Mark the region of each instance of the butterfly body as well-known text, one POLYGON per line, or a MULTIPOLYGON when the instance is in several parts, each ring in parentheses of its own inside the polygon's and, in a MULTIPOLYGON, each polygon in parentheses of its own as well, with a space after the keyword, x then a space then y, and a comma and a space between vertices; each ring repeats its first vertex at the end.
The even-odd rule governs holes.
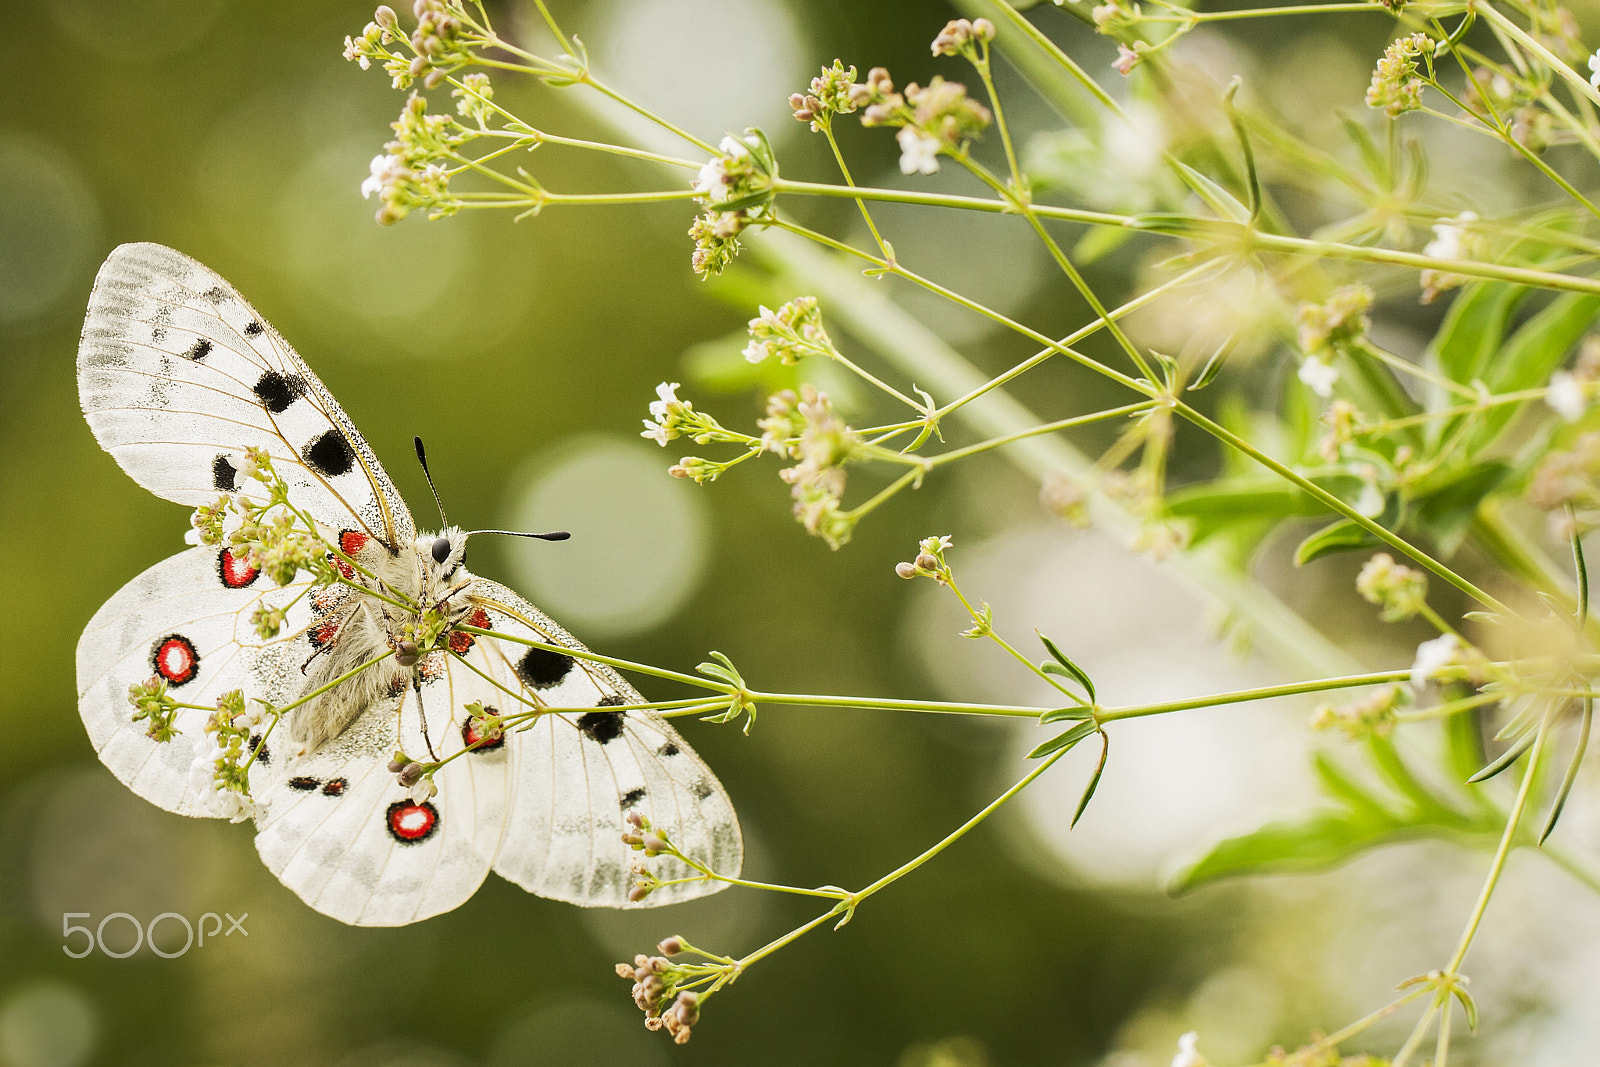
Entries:
MULTIPOLYGON (((254 818, 258 851, 271 871, 317 910, 359 925, 402 925, 454 907, 469 897, 491 868, 538 894, 589 906, 630 906, 632 852, 621 841, 626 813, 636 809, 673 834, 674 843, 721 873, 736 874, 743 850, 733 806, 715 777, 664 720, 647 710, 607 710, 646 702, 620 674, 587 658, 578 641, 513 591, 465 570, 466 534, 457 527, 422 535, 370 447, 307 365, 231 286, 201 264, 161 245, 137 244, 116 248, 102 268, 91 299, 78 361, 81 401, 95 436, 135 480, 163 497, 197 508, 195 544, 130 581, 91 619, 78 648, 79 708, 99 758, 137 794, 185 815, 254 818), (321 569, 287 566, 246 529, 271 501, 259 457, 313 537, 321 569), (231 726, 248 732, 247 799, 210 776, 207 706, 237 692, 246 704, 231 726), (166 741, 133 714, 128 689, 158 679, 178 703, 166 741), (435 768, 425 782, 404 784, 389 765, 400 755, 435 768)), ((721 887, 664 856, 651 866, 663 879, 690 879, 652 893, 642 904, 671 903, 721 887)))

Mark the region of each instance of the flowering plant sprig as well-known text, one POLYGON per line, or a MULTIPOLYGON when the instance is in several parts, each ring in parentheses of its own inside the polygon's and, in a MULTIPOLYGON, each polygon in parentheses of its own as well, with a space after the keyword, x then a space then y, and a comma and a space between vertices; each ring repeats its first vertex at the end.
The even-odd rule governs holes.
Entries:
MULTIPOLYGON (((1348 122, 1349 149, 1308 143, 1299 131, 1192 76, 1172 44, 1199 27, 1244 18, 1281 18, 1349 5, 1208 10, 1112 0, 1077 15, 1113 39, 1130 95, 1116 99, 1015 7, 995 5, 996 22, 953 20, 931 42, 933 56, 970 63, 982 93, 941 77, 900 90, 883 67, 855 83, 856 69, 836 61, 789 101, 796 119, 828 139, 843 181, 807 182, 754 130, 708 145, 597 82, 582 49, 539 7, 565 54, 547 60, 498 38, 478 11, 446 4, 441 43, 410 77, 450 83, 461 118, 407 128, 414 153, 395 153, 397 201, 538 210, 553 204, 698 200, 693 268, 704 276, 730 268, 742 243, 773 229, 814 241, 877 277, 897 277, 1031 343, 1035 354, 993 374, 981 373, 913 317, 856 295, 859 279, 771 252, 801 278, 827 278, 827 304, 777 293, 753 321, 745 358, 769 365, 824 358, 908 409, 883 422, 804 379, 769 393, 755 434, 729 430, 662 383, 644 437, 734 445, 733 458, 682 457, 670 473, 704 482, 764 454, 780 457, 797 519, 832 547, 842 546, 869 512, 943 465, 998 451, 1041 482, 1057 511, 1130 520, 1135 544, 1205 582, 1274 645, 1313 660, 1328 650, 1241 565, 1272 531, 1327 513, 1293 553, 1298 564, 1352 550, 1375 551, 1355 586, 1391 622, 1419 616, 1437 630, 1406 666, 1129 708, 1105 706, 1087 675, 1041 634, 1049 659, 1034 665, 1000 635, 1007 621, 957 586, 948 538, 927 538, 896 573, 933 579, 960 599, 973 623, 964 636, 994 642, 1063 694, 1060 708, 987 710, 1071 725, 1033 750, 1036 765, 997 805, 1075 744, 1108 733, 1122 719, 1268 697, 1364 690, 1317 715, 1317 725, 1351 736, 1413 804, 1400 813, 1318 765, 1345 805, 1301 836, 1264 830, 1237 851, 1255 858, 1233 868, 1222 844, 1182 876, 1190 883, 1317 855, 1330 864, 1372 844, 1427 832, 1495 848, 1481 899, 1449 964, 1382 1010, 1430 998, 1400 1061, 1433 1025, 1445 1047, 1463 957, 1521 826, 1558 724, 1589 712, 1595 658, 1580 535, 1600 513, 1600 446, 1589 439, 1596 374, 1567 358, 1593 322, 1595 242, 1587 174, 1547 148, 1568 145, 1580 161, 1600 154, 1590 117, 1600 96, 1560 15, 1490 0, 1467 11, 1396 3, 1369 6, 1402 26, 1366 86, 1381 137, 1348 122), (902 263, 868 205, 882 201, 1008 216, 1029 227, 1089 315, 1063 336, 978 302, 902 263), (1079 100, 1037 81, 1051 105, 1079 116, 1083 139, 1106 156, 1127 130, 1143 138, 1140 164, 1114 171, 1137 215, 1037 201, 1035 189, 1085 190, 1016 138, 994 83, 991 50, 1003 46, 1082 91, 1079 100), (691 147, 687 160, 558 137, 506 113, 483 75, 463 71, 493 51, 498 69, 621 99, 691 147), (1430 200, 1422 149, 1408 150, 1399 124, 1442 120, 1464 136, 1494 138, 1566 201, 1539 218, 1521 207, 1430 200), (1487 715, 1503 719, 1504 754, 1472 768, 1449 763, 1443 774, 1466 790, 1517 765, 1527 767, 1509 807, 1480 790, 1466 809, 1427 792, 1392 741, 1402 730, 1447 729, 1457 754, 1487 715), (556 195, 502 157, 550 143, 610 152, 672 171, 664 189, 643 194, 556 195), (859 186, 832 131, 838 115, 855 112, 865 125, 894 127, 907 175, 958 164, 985 185, 987 196, 859 186), (1127 393, 1127 403, 1049 420, 1028 410, 1025 389, 1065 359, 1127 393), (1424 301, 1451 293, 1451 311, 1425 352, 1384 349, 1397 272, 1410 272, 1424 301), (1169 272, 1119 304, 1104 302, 1079 267, 1126 242, 1169 272), (866 247, 796 224, 779 203, 800 195, 854 200, 872 237, 866 247), (1573 548, 1578 592, 1500 514, 1529 504, 1551 512, 1553 534, 1573 548), (1169 491, 1168 460, 1192 433, 1223 447, 1222 476, 1169 491), (1268 381, 1273 360, 1291 367, 1294 413, 1265 409, 1249 388, 1203 410, 1189 393, 1268 381), (1513 632, 1537 624, 1561 638, 1495 662, 1470 624, 1513 632), (1064 432, 1107 419, 1125 423, 1099 458, 1075 462, 1064 432), (402 187, 431 165, 492 183, 492 193, 402 187), (862 505, 844 507, 847 478, 880 463, 899 476, 862 505), (1231 319, 1176 310, 1225 304, 1226 280, 1243 273, 1256 282, 1231 319), (845 338, 863 339, 912 386, 845 358, 845 338), (974 157, 973 140, 994 130, 1006 154, 1003 173, 974 157), (1511 606, 1536 597, 1499 598, 1515 582, 1549 597, 1548 620, 1511 606), (1464 619, 1429 605, 1430 581, 1441 605, 1457 593, 1482 608, 1464 619), (1541 288, 1557 295, 1533 316, 1518 310, 1522 292, 1541 288), (1010 412, 998 426, 981 420, 973 405, 986 396, 1010 412), (1088 354, 1083 342, 1103 331, 1119 364, 1088 354), (1170 344, 1140 320, 1164 316, 1179 326, 1170 344), (936 452, 934 443, 977 426, 977 441, 936 452), (1086 228, 1082 244, 1063 244, 1062 223, 1086 228), (1141 123, 1140 108, 1163 109, 1167 125, 1141 123), (1357 205, 1309 215, 1301 203, 1357 205), (1468 29, 1488 22, 1494 50, 1468 29)), ((747 705, 821 701, 755 692, 730 665, 691 681, 715 692, 662 712, 732 717, 747 705)), ((628 969, 649 1018, 665 1020, 690 981, 661 956, 628 969)), ((854 910, 868 893, 760 886, 826 897, 831 910, 768 948, 854 910)), ((427 51, 379 18, 352 50, 369 63, 393 42, 427 51)), ((746 960, 708 956, 707 985, 738 975, 746 960)), ((1323 1056, 1368 1023, 1306 1047, 1323 1056)), ((503 720, 506 730, 549 710, 531 707, 503 720)), ((685 1039, 700 1004, 691 1000, 678 1017, 685 1039)), ((1570 785, 1548 806, 1547 834, 1570 785)), ((931 712, 928 702, 872 704, 931 712)), ((1179 1054, 1200 1061, 1192 1039, 1179 1054)))

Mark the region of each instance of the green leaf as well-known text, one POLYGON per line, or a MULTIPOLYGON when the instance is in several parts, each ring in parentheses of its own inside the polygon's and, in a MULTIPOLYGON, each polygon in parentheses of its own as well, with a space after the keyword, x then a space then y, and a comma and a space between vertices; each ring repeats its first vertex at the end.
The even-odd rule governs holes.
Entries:
POLYGON ((1368 738, 1369 753, 1378 769, 1393 787, 1417 806, 1414 821, 1426 821, 1443 825, 1465 822, 1464 818, 1431 792, 1410 770, 1391 739, 1374 735, 1368 738))
POLYGON ((1313 757, 1313 768, 1322 786, 1332 799, 1340 801, 1355 814, 1374 822, 1398 822, 1396 816, 1377 798, 1344 772, 1327 753, 1318 750, 1313 757))
POLYGON ((1474 1000, 1458 981, 1452 987, 1452 992, 1461 1004, 1470 1031, 1476 1033, 1478 1028, 1479 1020, 1478 1010, 1474 1000))
POLYGON ((1109 736, 1101 730, 1100 735, 1102 739, 1102 751, 1093 774, 1088 782, 1069 826, 1069 830, 1075 827, 1085 810, 1096 790, 1106 765, 1109 748, 1109 736))
POLYGON ((1276 479, 1249 478, 1245 479, 1229 479, 1184 489, 1169 496, 1166 503, 1168 518, 1188 521, 1190 546, 1197 545, 1219 534, 1229 532, 1245 522, 1264 520, 1276 523, 1288 518, 1325 513, 1327 507, 1305 493, 1276 479))
POLYGON ((1363 124, 1340 109, 1336 114, 1347 135, 1358 150, 1368 174, 1382 187, 1387 188, 1393 186, 1385 154, 1381 152, 1363 124))
POLYGON ((1295 565, 1303 565, 1328 554, 1376 546, 1381 542, 1351 519, 1340 519, 1305 538, 1296 548, 1294 559, 1295 565))
POLYGON ((1062 653, 1052 640, 1037 630, 1035 631, 1051 656, 1062 669, 1061 671, 1053 671, 1048 663, 1041 668, 1048 673, 1063 674, 1077 681, 1087 693, 1091 702, 1096 700, 1095 687, 1088 675, 1072 661, 1062 653))
MULTIPOLYGON (((1521 390, 1543 385, 1554 371, 1564 363, 1568 353, 1590 327, 1600 312, 1600 296, 1571 293, 1560 296, 1516 330, 1496 355, 1486 380, 1496 393, 1521 390)), ((1487 412, 1468 446, 1468 454, 1473 454, 1497 437, 1526 403, 1497 406, 1487 412)))
POLYGON ((1529 729, 1502 754, 1467 779, 1470 784, 1485 781, 1497 775, 1510 766, 1532 745, 1538 733, 1537 729, 1529 729))
MULTIPOLYGON (((1071 721, 1086 720, 1092 718, 1092 708, 1074 705, 1050 710, 1040 715, 1037 721, 1042 725, 1046 725, 1059 721, 1071 721)), ((1051 665, 1047 665, 1043 668, 1050 673, 1058 673, 1050 670, 1051 665)))
POLYGON ((1073 247, 1073 258, 1080 266, 1093 263, 1117 250, 1133 237, 1133 231, 1124 227, 1110 226, 1095 226, 1088 229, 1073 247))
POLYGON ((1479 504, 1502 484, 1512 472, 1512 467, 1503 461, 1489 460, 1466 468, 1437 488, 1421 490, 1414 501, 1414 522, 1429 534, 1446 556, 1453 553, 1467 534, 1476 517, 1479 504))
POLYGON ((1483 377, 1504 336, 1510 316, 1527 291, 1526 287, 1494 282, 1479 282, 1466 285, 1456 297, 1433 341, 1433 354, 1442 373, 1451 380, 1464 385, 1483 377))
POLYGON ((1343 862, 1359 852, 1379 844, 1399 830, 1399 825, 1345 809, 1325 809, 1297 817, 1269 822, 1250 832, 1218 841, 1205 852, 1179 869, 1168 881, 1167 888, 1170 893, 1182 893, 1209 882, 1247 874, 1320 870, 1343 862))
POLYGON ((1073 746, 1098 729, 1098 724, 1092 721, 1085 721, 1062 734, 1040 744, 1028 754, 1027 759, 1036 759, 1073 746))
POLYGON ((1478 709, 1471 709, 1450 716, 1445 722, 1448 763, 1455 781, 1466 782, 1486 761, 1479 724, 1478 709))
POLYGON ((1570 762, 1539 836, 1539 843, 1541 847, 1553 830, 1574 784, 1588 746, 1593 714, 1593 700, 1585 696, 1583 700, 1579 733, 1570 762))
POLYGON ((1186 183, 1218 215, 1237 223, 1247 223, 1251 217, 1250 209, 1226 189, 1199 171, 1181 162, 1174 160, 1175 167, 1180 171, 1186 183))

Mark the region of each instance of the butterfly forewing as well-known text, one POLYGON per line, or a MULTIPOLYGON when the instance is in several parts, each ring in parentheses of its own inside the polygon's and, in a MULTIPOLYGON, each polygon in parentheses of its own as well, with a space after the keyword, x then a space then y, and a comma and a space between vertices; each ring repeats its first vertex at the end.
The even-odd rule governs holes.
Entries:
POLYGON ((199 816, 215 814, 204 803, 204 789, 192 781, 189 771, 208 711, 179 709, 175 722, 180 735, 162 743, 146 735, 147 724, 134 721, 128 686, 163 676, 175 701, 211 707, 222 693, 247 685, 254 662, 265 643, 254 634, 247 620, 260 604, 288 607, 290 632, 310 615, 301 598, 307 587, 304 582, 278 588, 223 548, 196 547, 160 562, 129 582, 96 613, 81 637, 77 652, 80 710, 91 740, 104 763, 137 794, 170 811, 199 816))
POLYGON ((408 512, 378 460, 326 389, 282 337, 223 278, 183 254, 155 244, 127 244, 116 248, 101 268, 91 297, 78 358, 80 400, 98 440, 141 485, 168 499, 192 506, 214 501, 220 492, 248 489, 238 470, 246 447, 264 448, 289 484, 299 507, 333 528, 361 528, 391 546, 409 543, 416 535, 408 512))
MULTIPOLYGON (((621 842, 626 811, 637 810, 666 832, 683 851, 720 873, 736 876, 742 863, 742 842, 732 804, 717 779, 665 721, 649 711, 607 711, 609 706, 645 703, 637 691, 609 667, 494 638, 479 638, 467 658, 508 691, 520 695, 519 708, 573 709, 540 715, 528 728, 510 733, 513 786, 508 832, 495 862, 496 872, 538 894, 586 906, 652 906, 703 895, 724 888, 724 883, 699 881, 655 891, 640 904, 629 904, 630 866, 641 857, 621 842)), ((583 646, 526 601, 505 587, 478 579, 473 600, 487 610, 491 629, 581 651, 583 646)), ((651 861, 651 869, 664 880, 691 877, 695 872, 664 856, 651 861)))

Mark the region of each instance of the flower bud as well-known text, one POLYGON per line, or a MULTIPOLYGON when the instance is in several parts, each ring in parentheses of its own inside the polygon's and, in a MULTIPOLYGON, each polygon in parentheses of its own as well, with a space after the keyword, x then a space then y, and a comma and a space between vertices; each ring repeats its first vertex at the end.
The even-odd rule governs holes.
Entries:
POLYGON ((898 576, 904 579, 911 579, 915 577, 917 568, 915 564, 910 562, 900 562, 895 566, 895 571, 898 576))
POLYGON ((995 25, 986 18, 978 18, 972 22, 972 31, 975 38, 984 41, 993 41, 997 33, 995 25))
POLYGON ((634 979, 634 968, 626 963, 616 963, 615 970, 618 976, 623 978, 630 979, 634 979))
POLYGON ((940 569, 941 565, 937 557, 929 553, 920 553, 916 559, 915 563, 916 567, 929 571, 936 571, 940 569))
POLYGON ((664 956, 670 957, 678 954, 686 949, 686 942, 679 936, 674 935, 665 939, 658 944, 658 950, 664 956))
POLYGON ((374 20, 382 29, 391 30, 397 25, 398 19, 396 12, 387 5, 379 5, 374 14, 374 20))
POLYGON ((628 892, 628 900, 632 903, 638 903, 645 899, 651 891, 650 887, 640 885, 636 885, 628 892))

